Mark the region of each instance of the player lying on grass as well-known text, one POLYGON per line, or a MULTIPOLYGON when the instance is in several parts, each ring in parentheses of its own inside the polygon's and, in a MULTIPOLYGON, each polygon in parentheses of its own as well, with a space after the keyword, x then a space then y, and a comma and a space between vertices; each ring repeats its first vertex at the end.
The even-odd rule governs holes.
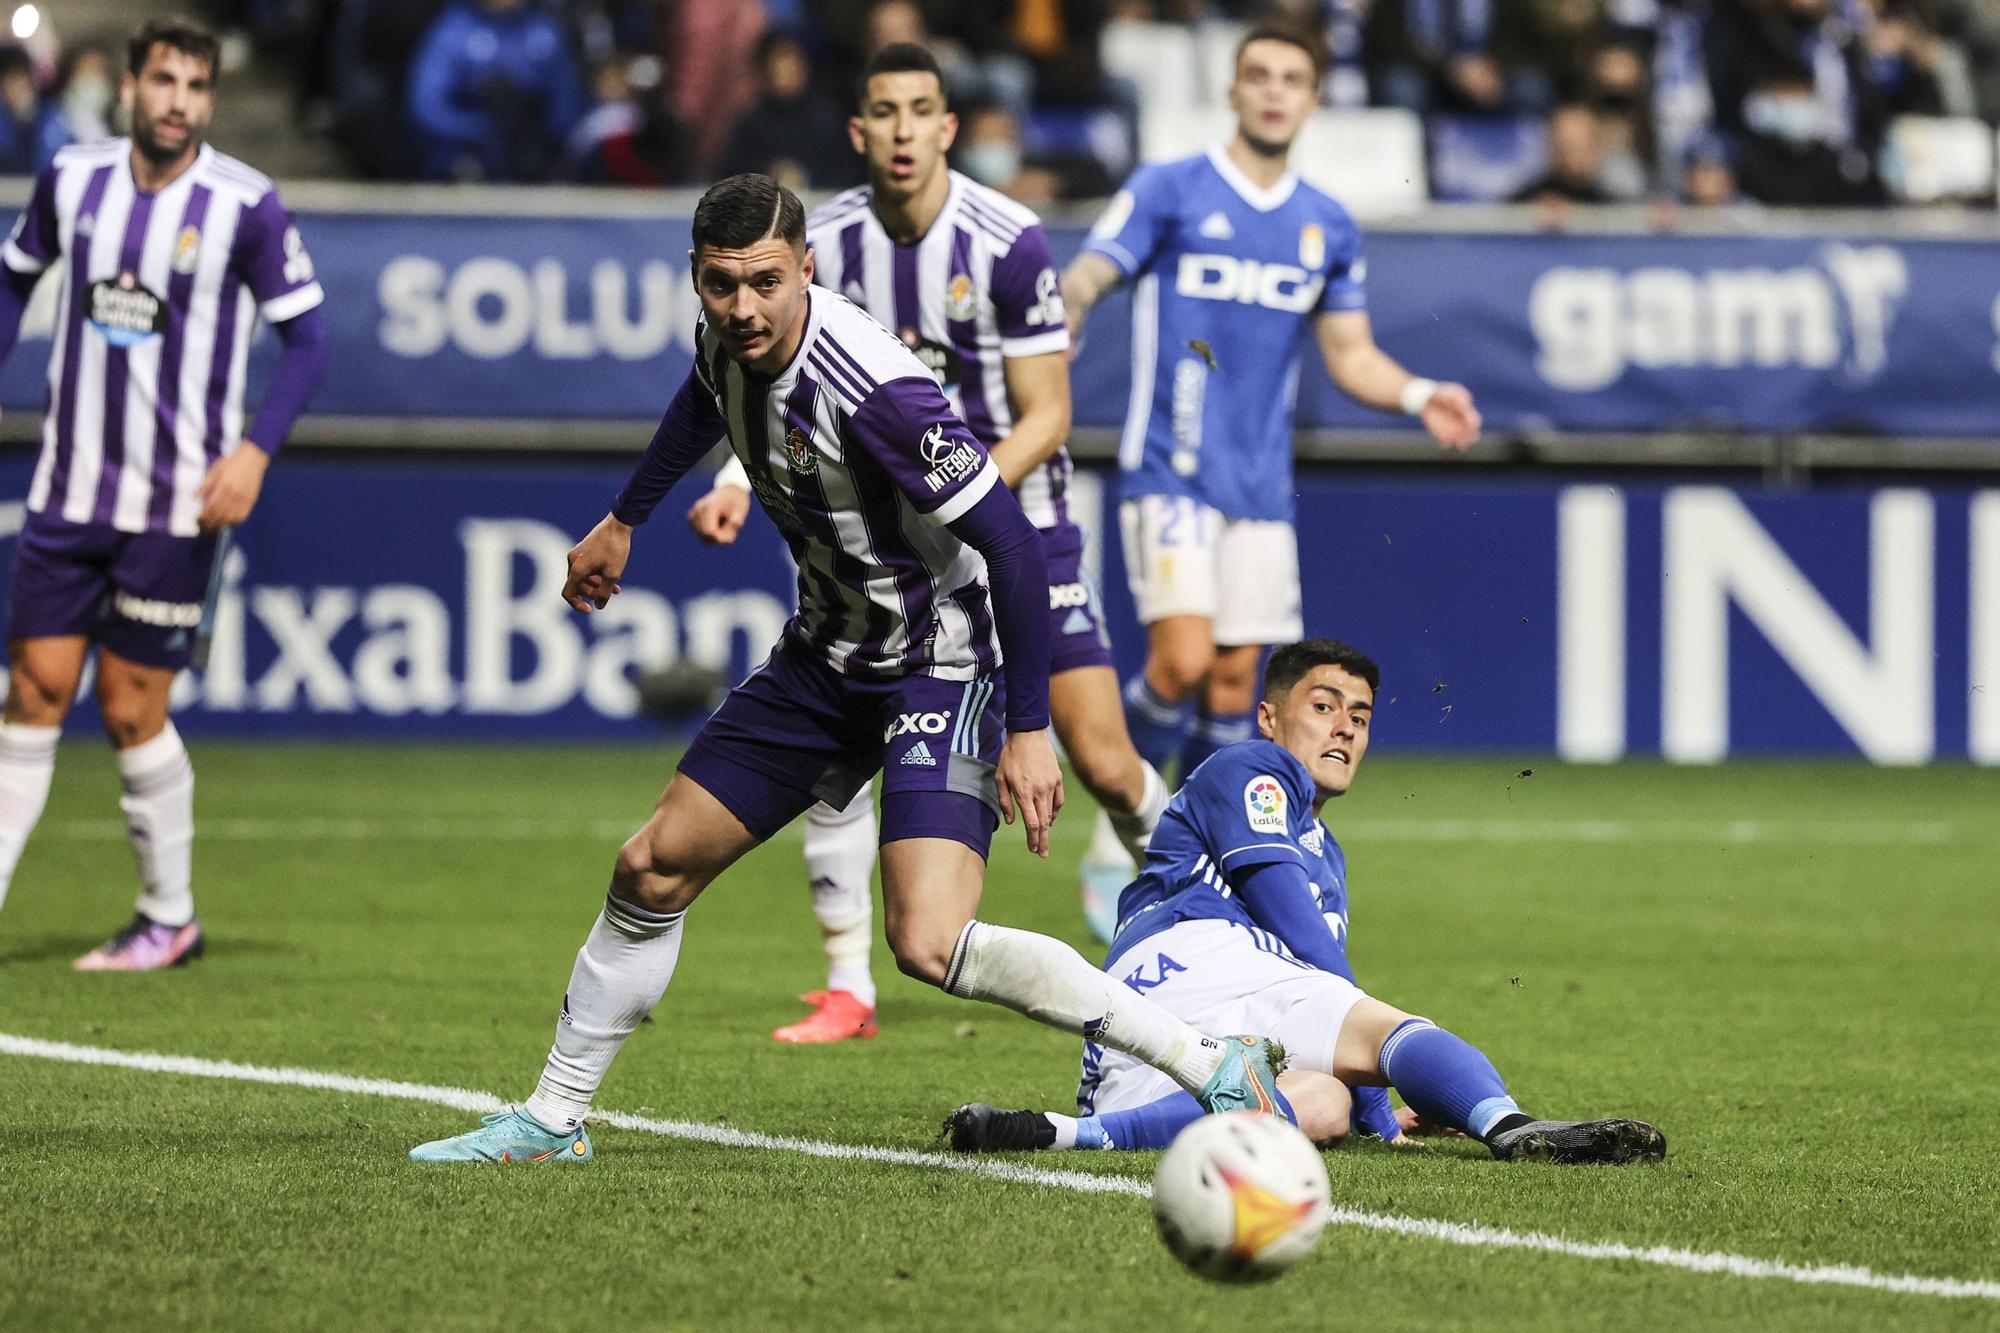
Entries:
POLYGON ((701 728, 646 824, 621 849, 602 910, 577 957, 544 1073, 525 1107, 489 1116, 480 1129, 413 1150, 413 1159, 442 1161, 589 1160, 583 1119, 618 1049, 664 995, 677 963, 686 911, 711 880, 821 799, 843 807, 882 770, 880 851, 887 937, 901 970, 956 995, 1000 1004, 1154 1064, 1211 1109, 1272 1107, 1279 1053, 1262 1038, 1213 1039, 1123 988, 1057 939, 975 921, 992 833, 1018 806, 1032 852, 1046 856, 1049 827, 1062 803, 1061 774, 1049 739, 1047 579, 1041 541, 982 445, 954 413, 918 356, 846 297, 815 287, 801 203, 767 176, 741 174, 712 186, 695 209, 691 269, 703 308, 695 364, 613 510, 571 551, 564 597, 579 611, 602 609, 619 590, 633 535, 678 479, 725 437, 798 564, 798 610, 768 658, 701 728))
MULTIPOLYGON (((1256 719, 1262 738, 1226 746, 1193 772, 1157 828, 1142 873, 1119 897, 1119 928, 1104 970, 1197 1028, 1267 1032, 1285 1045, 1295 1065, 1279 1078, 1279 1110, 1322 1144, 1346 1136, 1351 1116, 1363 1130, 1395 1142, 1402 1129, 1383 1088, 1392 1085, 1424 1123, 1477 1137, 1499 1158, 1578 1163, 1658 1162, 1666 1152, 1662 1134, 1637 1120, 1546 1121, 1521 1112, 1486 1055, 1446 1029, 1376 999, 1358 989, 1345 952, 1348 916, 1344 852, 1318 819, 1325 802, 1347 792, 1366 753, 1378 668, 1366 655, 1330 639, 1310 639, 1280 648, 1270 660, 1256 719)), ((975 1151, 1046 1148, 1163 1148, 1203 1110, 1141 1064, 1087 1043, 1078 1095, 1080 1118, 972 1104, 955 1110, 945 1123, 954 1148, 975 1151)))

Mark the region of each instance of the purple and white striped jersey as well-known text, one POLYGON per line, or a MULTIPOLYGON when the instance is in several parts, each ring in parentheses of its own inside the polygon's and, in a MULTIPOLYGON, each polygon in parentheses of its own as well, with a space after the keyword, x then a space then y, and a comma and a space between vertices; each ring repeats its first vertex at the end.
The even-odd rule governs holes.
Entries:
MULTIPOLYGON (((1014 427, 1004 379, 1004 359, 1065 351, 1069 341, 1057 270, 1044 232, 1034 212, 959 173, 952 171, 946 203, 924 236, 913 245, 899 245, 888 236, 871 206, 872 188, 864 185, 840 194, 808 215, 807 236, 815 255, 815 282, 847 296, 903 340, 936 376, 954 410, 988 448, 1005 438, 1014 427)), ((1023 510, 1036 528, 1049 529, 1069 522, 1065 492, 1073 463, 1061 448, 1015 488, 1023 510)))
POLYGON ((123 532, 195 536, 202 503, 196 491, 213 461, 237 448, 243 435, 245 367, 256 319, 282 323, 312 309, 324 299, 309 256, 270 179, 205 145, 189 169, 156 194, 138 191, 130 167, 130 139, 64 147, 41 176, 0 257, 15 273, 34 274, 60 263, 62 275, 42 449, 27 501, 31 512, 53 511, 68 522, 105 524, 123 532))
POLYGON ((704 322, 697 334, 696 381, 725 423, 730 446, 747 470, 752 488, 789 544, 799 571, 799 609, 787 633, 844 675, 891 678, 920 673, 961 681, 992 672, 1002 660, 983 556, 944 526, 968 511, 996 485, 1000 474, 983 447, 956 418, 921 361, 863 310, 835 292, 808 288, 809 314, 801 345, 787 368, 773 380, 753 374, 730 358, 704 322))

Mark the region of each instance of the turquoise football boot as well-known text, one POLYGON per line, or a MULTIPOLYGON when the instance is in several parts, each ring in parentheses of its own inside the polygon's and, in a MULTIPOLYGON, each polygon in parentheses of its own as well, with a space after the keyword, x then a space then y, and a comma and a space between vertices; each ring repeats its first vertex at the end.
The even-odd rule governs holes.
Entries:
POLYGON ((1288 1057, 1282 1044, 1268 1038, 1245 1035, 1235 1035, 1220 1039, 1226 1050, 1222 1064, 1195 1095, 1205 1110, 1212 1112, 1246 1111, 1280 1114, 1276 1078, 1286 1068, 1288 1057))
POLYGON ((425 1162, 578 1163, 590 1161, 595 1155, 590 1139, 582 1127, 565 1135, 549 1130, 521 1109, 512 1108, 482 1117, 480 1128, 460 1135, 420 1145, 409 1152, 409 1160, 425 1162))

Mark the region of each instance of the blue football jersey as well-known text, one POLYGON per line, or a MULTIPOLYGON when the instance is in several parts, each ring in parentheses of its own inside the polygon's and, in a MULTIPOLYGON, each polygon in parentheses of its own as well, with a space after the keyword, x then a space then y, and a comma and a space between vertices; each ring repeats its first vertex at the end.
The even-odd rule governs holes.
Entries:
POLYGON ((1098 221, 1085 248, 1105 256, 1133 283, 1132 386, 1120 453, 1123 496, 1188 495, 1232 518, 1290 521, 1294 515, 1293 422, 1300 361, 1311 320, 1320 313, 1365 309, 1365 268, 1358 229, 1342 205, 1289 173, 1268 191, 1253 185, 1218 147, 1201 156, 1137 169, 1098 221))
MULTIPOLYGON (((1345 853, 1313 813, 1314 782, 1303 763, 1276 743, 1258 739, 1225 746, 1199 766, 1173 798, 1153 834, 1140 876, 1119 895, 1119 928, 1106 964, 1107 971, 1129 948, 1185 919, 1226 919, 1261 932, 1261 928, 1236 898, 1225 877, 1250 865, 1291 860, 1303 865, 1328 928, 1345 950, 1348 914, 1345 853)), ((1293 954, 1299 952, 1295 941, 1280 940, 1293 954)))

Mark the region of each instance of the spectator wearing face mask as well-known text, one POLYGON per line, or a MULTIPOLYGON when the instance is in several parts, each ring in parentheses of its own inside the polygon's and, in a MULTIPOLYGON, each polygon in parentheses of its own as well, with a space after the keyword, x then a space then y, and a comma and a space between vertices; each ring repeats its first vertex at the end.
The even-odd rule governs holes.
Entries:
MULTIPOLYGON (((112 136, 111 117, 116 103, 117 77, 111 54, 106 48, 92 44, 83 44, 68 48, 59 63, 55 97, 66 142, 97 142, 112 136)), ((52 147, 47 156, 53 157, 52 147)))
POLYGON ((1873 166, 1885 122, 1863 35, 1827 0, 1716 0, 1706 35, 1706 57, 1715 104, 1715 124, 1737 144, 1737 174, 1744 192, 1761 202, 1780 205, 1855 205, 1879 202, 1883 194, 1873 166))
POLYGON ((1646 59, 1637 42, 1614 39, 1597 48, 1587 61, 1587 100, 1597 119, 1602 154, 1596 181, 1607 195, 1621 201, 1639 201, 1653 193, 1653 126, 1649 112, 1650 92, 1646 59))

